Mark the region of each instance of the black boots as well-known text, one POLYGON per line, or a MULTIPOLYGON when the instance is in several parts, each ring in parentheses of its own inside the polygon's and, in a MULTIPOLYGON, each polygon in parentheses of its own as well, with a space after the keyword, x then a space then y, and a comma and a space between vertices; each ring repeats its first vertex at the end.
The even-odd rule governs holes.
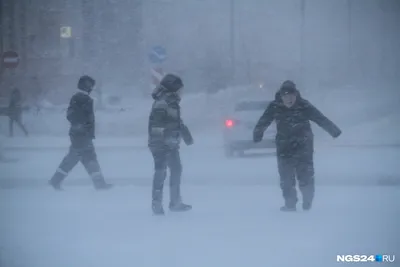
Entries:
MULTIPOLYGON (((281 207, 280 210, 286 212, 295 212, 297 210, 296 205, 285 205, 281 207)), ((312 206, 312 202, 303 202, 302 207, 304 211, 308 211, 311 210, 312 206)))
MULTIPOLYGON (((58 191, 62 191, 62 189, 61 184, 64 179, 66 176, 67 175, 58 171, 53 175, 53 176, 49 182, 48 182, 50 186, 52 186, 54 190, 58 191)), ((93 184, 95 189, 99 191, 107 190, 112 188, 114 186, 111 184, 106 183, 103 177, 101 176, 100 178, 94 179, 93 180, 93 184)))
POLYGON ((67 173, 66 173, 61 170, 57 170, 56 172, 48 183, 57 191, 62 191, 61 184, 64 179, 67 175, 67 173))
POLYGON ((98 183, 94 184, 94 188, 99 191, 103 190, 107 190, 112 188, 114 186, 111 184, 109 184, 103 181, 102 183, 98 183))
POLYGON ((175 212, 182 212, 187 211, 192 209, 192 207, 191 205, 180 202, 176 203, 170 203, 169 206, 170 211, 175 212))
MULTIPOLYGON (((192 209, 192 207, 191 205, 180 202, 178 203, 170 203, 169 206, 169 210, 172 212, 183 212, 188 211, 192 209)), ((162 203, 158 201, 153 201, 152 204, 152 211, 154 215, 165 215, 165 212, 162 203)))
MULTIPOLYGON (((180 191, 180 185, 171 185, 169 189, 170 189, 170 199, 169 210, 172 212, 181 212, 188 211, 192 209, 192 206, 188 204, 183 203, 181 198, 180 191)), ((165 213, 164 211, 162 202, 163 198, 163 189, 155 189, 153 184, 152 197, 152 210, 154 215, 164 215, 165 213)))
POLYGON ((49 185, 53 187, 54 190, 58 191, 62 191, 61 184, 60 182, 56 182, 56 181, 52 179, 48 181, 49 185))
POLYGON ((297 206, 289 206, 285 205, 281 207, 280 210, 280 211, 287 212, 295 212, 297 210, 296 207, 297 206))
POLYGON ((304 211, 309 211, 312 207, 312 202, 303 202, 302 207, 304 211))
POLYGON ((158 201, 153 201, 152 204, 152 211, 154 215, 163 215, 165 214, 162 203, 158 201))
MULTIPOLYGON (((114 185, 110 184, 104 182, 104 183, 95 184, 94 187, 96 190, 101 191, 107 190, 112 188, 113 186, 114 185)), ((62 187, 61 186, 61 182, 56 182, 56 181, 52 179, 48 181, 49 185, 53 187, 54 190, 59 191, 63 191, 62 187)))
POLYGON ((170 211, 174 212, 178 212, 187 211, 192 209, 192 206, 184 203, 182 201, 180 190, 180 185, 170 185, 170 202, 169 207, 170 211))

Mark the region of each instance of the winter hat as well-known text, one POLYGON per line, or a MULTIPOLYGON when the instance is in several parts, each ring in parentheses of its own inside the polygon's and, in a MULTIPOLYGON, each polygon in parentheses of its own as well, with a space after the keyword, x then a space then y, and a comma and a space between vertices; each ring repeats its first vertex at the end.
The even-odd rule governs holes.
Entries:
POLYGON ((163 87, 168 91, 171 92, 176 92, 184 86, 182 80, 179 76, 172 74, 168 74, 161 80, 160 85, 163 87))
POLYGON ((280 88, 279 92, 281 96, 289 94, 296 94, 297 92, 296 84, 292 81, 291 80, 287 80, 283 82, 280 88))
POLYGON ((95 80, 91 77, 87 75, 83 75, 85 76, 81 76, 78 82, 78 89, 79 89, 86 92, 90 92, 95 84, 95 80))

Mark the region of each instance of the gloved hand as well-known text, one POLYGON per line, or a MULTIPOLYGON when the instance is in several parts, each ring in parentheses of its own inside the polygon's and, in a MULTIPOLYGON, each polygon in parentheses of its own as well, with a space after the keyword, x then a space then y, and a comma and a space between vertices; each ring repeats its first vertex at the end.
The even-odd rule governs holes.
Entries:
POLYGON ((253 141, 256 143, 258 143, 262 141, 263 137, 263 132, 255 131, 253 133, 253 141))
POLYGON ((187 139, 185 138, 183 138, 184 141, 187 146, 193 145, 194 143, 194 141, 192 137, 191 137, 187 139))
POLYGON ((336 139, 337 138, 342 134, 342 131, 339 129, 331 136, 336 139))
POLYGON ((191 133, 186 125, 182 125, 181 130, 182 138, 186 145, 190 146, 191 145, 194 143, 194 140, 191 134, 191 133))

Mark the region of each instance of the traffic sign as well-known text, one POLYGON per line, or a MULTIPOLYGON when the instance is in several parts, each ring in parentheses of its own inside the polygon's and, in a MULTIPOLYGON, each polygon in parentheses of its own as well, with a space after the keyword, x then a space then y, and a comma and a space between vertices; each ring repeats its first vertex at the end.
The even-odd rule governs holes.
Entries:
POLYGON ((153 46, 149 55, 149 58, 152 63, 161 63, 165 61, 166 57, 166 50, 164 47, 160 46, 153 46))
POLYGON ((60 37, 63 38, 71 38, 72 36, 72 28, 68 26, 63 26, 65 27, 61 27, 60 30, 60 37))
POLYGON ((15 68, 18 66, 20 59, 18 53, 14 51, 7 51, 3 53, 2 57, 2 61, 4 68, 15 68))

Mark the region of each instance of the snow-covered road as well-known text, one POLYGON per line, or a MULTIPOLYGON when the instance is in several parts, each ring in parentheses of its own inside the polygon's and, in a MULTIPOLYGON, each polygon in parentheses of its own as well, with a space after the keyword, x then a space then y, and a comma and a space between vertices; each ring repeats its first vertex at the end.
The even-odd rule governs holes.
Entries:
POLYGON ((194 210, 184 214, 170 214, 162 218, 151 216, 149 204, 149 188, 143 187, 125 186, 106 192, 95 192, 87 187, 70 187, 65 193, 54 192, 49 188, 7 189, 0 192, 0 245, 3 250, 3 260, 22 264, 4 266, 41 267, 135 266, 158 267, 201 267, 206 266, 225 267, 260 266, 301 267, 340 266, 336 261, 337 254, 388 254, 400 256, 398 221, 400 214, 399 188, 365 187, 339 187, 319 186, 314 209, 310 213, 302 212, 288 214, 277 211, 281 203, 280 194, 276 187, 260 186, 188 186, 184 188, 185 199, 194 205, 194 210))
POLYGON ((383 180, 400 181, 399 161, 400 149, 395 147, 337 147, 316 145, 315 162, 318 186, 314 209, 308 213, 285 214, 278 211, 282 203, 276 168, 276 157, 272 154, 250 154, 243 158, 225 159, 221 146, 216 143, 198 144, 192 147, 183 147, 181 155, 184 167, 183 188, 184 199, 195 206, 193 210, 185 214, 168 214, 163 218, 150 216, 150 188, 153 164, 151 156, 145 147, 137 146, 98 146, 98 156, 107 180, 117 185, 109 192, 95 192, 82 166, 74 170, 65 182, 65 192, 54 192, 45 184, 68 149, 63 145, 40 149, 38 143, 34 149, 6 149, 6 156, 18 161, 0 164, 0 239, 0 245, 3 261, 16 263, 4 266, 39 267, 137 266, 154 267, 195 267, 199 266, 232 267, 238 266, 325 267, 342 265, 336 262, 336 254, 393 254, 400 257, 399 226, 400 210, 400 187, 375 186, 383 180))
MULTIPOLYGON (((212 185, 217 184, 238 184, 247 185, 278 184, 275 156, 271 150, 268 154, 249 154, 242 158, 228 159, 224 157, 221 143, 211 142, 199 143, 191 147, 182 146, 181 155, 184 168, 184 183, 189 185, 200 184, 212 185)), ((400 181, 400 170, 398 166, 400 155, 400 147, 338 147, 316 144, 315 163, 317 182, 321 184, 371 184, 375 185, 382 181, 400 181)), ((51 176, 68 149, 67 142, 58 146, 54 145, 52 149, 42 149, 38 146, 34 149, 25 149, 21 148, 8 150, 5 153, 7 157, 17 159, 17 162, 7 163, 0 163, 0 185, 4 186, 44 184, 51 176)), ((117 184, 150 185, 153 168, 153 163, 151 155, 145 146, 140 146, 116 144, 112 147, 110 142, 99 142, 97 150, 100 163, 107 179, 117 184)), ((91 184, 83 168, 80 164, 70 175, 65 184, 91 184)))

